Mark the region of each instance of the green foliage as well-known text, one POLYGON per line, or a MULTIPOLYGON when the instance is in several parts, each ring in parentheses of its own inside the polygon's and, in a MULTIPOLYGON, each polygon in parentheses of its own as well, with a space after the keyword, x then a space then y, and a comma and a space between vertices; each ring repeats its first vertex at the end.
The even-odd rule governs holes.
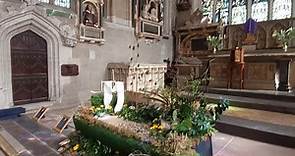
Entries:
MULTIPOLYGON (((195 137, 200 138, 208 136, 215 132, 215 128, 214 128, 216 120, 218 120, 221 114, 228 108, 229 104, 229 100, 221 99, 217 104, 209 104, 204 97, 203 93, 200 86, 202 82, 195 80, 191 81, 187 81, 187 85, 177 88, 166 88, 157 92, 147 92, 146 97, 151 100, 152 100, 150 104, 140 104, 140 106, 125 106, 120 114, 124 118, 128 120, 137 121, 135 122, 153 123, 152 127, 156 127, 154 120, 164 121, 170 124, 170 132, 176 132, 180 134, 184 134, 190 137, 195 137)), ((158 130, 159 134, 160 132, 162 137, 163 130, 158 130)), ((153 130, 153 136, 157 131, 153 130)))
POLYGON ((103 106, 103 98, 104 100, 103 94, 97 94, 92 96, 91 95, 90 101, 92 106, 97 107, 101 106, 102 104, 103 106))
POLYGON ((101 142, 97 140, 93 140, 86 138, 79 134, 75 133, 69 137, 70 141, 70 147, 68 151, 73 152, 73 149, 75 149, 75 153, 76 151, 78 155, 83 156, 112 156, 112 150, 106 146, 102 144, 101 143, 101 142), (75 147, 78 147, 76 150, 75 147))
POLYGON ((125 105, 119 114, 119 116, 127 120, 138 122, 142 121, 142 120, 141 116, 138 115, 138 111, 136 110, 134 106, 129 106, 125 105))
POLYGON ((221 45, 221 39, 217 36, 208 36, 207 39, 209 45, 214 48, 219 49, 221 45))
POLYGON ((289 41, 290 41, 295 38, 295 29, 292 28, 294 27, 291 27, 286 30, 279 30, 278 32, 276 29, 272 35, 274 37, 284 46, 287 46, 289 41))
POLYGON ((101 94, 98 94, 91 96, 90 100, 94 115, 98 116, 99 117, 106 115, 104 114, 109 114, 113 113, 113 109, 116 103, 117 99, 117 98, 114 94, 113 98, 114 97, 111 102, 110 107, 106 108, 105 107, 104 102, 104 98, 103 94, 99 93, 101 94))

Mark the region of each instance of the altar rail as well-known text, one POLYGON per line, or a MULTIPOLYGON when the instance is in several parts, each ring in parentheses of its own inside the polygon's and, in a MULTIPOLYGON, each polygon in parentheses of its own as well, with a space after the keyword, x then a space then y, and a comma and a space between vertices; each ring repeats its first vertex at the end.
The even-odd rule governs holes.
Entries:
POLYGON ((109 80, 122 81, 124 82, 124 87, 125 87, 127 91, 139 92, 146 91, 150 91, 165 87, 164 86, 164 75, 167 70, 167 65, 165 64, 146 64, 132 65, 121 63, 109 63, 107 67, 108 71, 108 78, 109 80))

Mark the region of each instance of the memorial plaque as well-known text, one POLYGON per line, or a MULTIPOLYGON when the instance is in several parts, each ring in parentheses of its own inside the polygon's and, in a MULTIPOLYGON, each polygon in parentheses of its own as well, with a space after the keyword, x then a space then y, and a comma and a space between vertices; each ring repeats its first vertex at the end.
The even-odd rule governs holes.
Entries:
POLYGON ((74 64, 64 64, 62 65, 61 66, 61 75, 64 76, 75 76, 79 75, 79 69, 78 65, 74 64))
POLYGON ((33 119, 37 121, 38 121, 43 118, 45 114, 48 110, 50 108, 44 107, 42 107, 34 114, 33 119))
POLYGON ((72 117, 69 117, 64 115, 58 122, 53 129, 59 133, 63 133, 61 132, 66 128, 70 121, 72 117))

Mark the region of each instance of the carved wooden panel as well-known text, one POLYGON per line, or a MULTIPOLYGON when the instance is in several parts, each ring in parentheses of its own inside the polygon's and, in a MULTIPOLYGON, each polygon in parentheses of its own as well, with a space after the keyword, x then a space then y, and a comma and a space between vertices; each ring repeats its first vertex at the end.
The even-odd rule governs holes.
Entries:
POLYGON ((210 66, 210 77, 214 80, 218 80, 216 79, 223 80, 227 80, 228 70, 229 70, 228 67, 228 63, 211 63, 210 66))
POLYGON ((19 34, 15 36, 11 39, 11 56, 12 76, 12 80, 13 100, 15 105, 24 104, 35 102, 44 101, 48 100, 48 78, 47 55, 47 44, 45 40, 33 32, 29 30, 19 34))
MULTIPOLYGON (((280 47, 279 43, 272 35, 275 30, 279 30, 288 28, 295 25, 291 23, 295 22, 294 21, 294 18, 290 18, 292 19, 287 19, 268 21, 258 22, 257 24, 257 28, 255 36, 256 38, 256 43, 257 49, 274 48, 280 47)), ((244 31, 244 25, 231 25, 226 27, 224 37, 224 44, 225 49, 232 49, 236 47, 237 46, 241 46, 243 43, 246 37, 246 33, 244 31)))
POLYGON ((268 81, 274 81, 274 77, 276 68, 276 64, 274 63, 247 63, 245 69, 245 79, 247 80, 251 80, 251 81, 255 80, 268 81))

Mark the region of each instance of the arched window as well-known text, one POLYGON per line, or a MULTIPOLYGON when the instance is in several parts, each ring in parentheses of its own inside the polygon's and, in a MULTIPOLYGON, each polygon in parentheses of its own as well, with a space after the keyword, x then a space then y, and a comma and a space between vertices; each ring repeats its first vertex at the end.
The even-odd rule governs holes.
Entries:
POLYGON ((56 5, 61 7, 70 8, 71 4, 70 6, 71 1, 69 0, 55 0, 54 3, 56 5))
POLYGON ((212 23, 213 15, 213 7, 214 1, 212 0, 202 0, 202 7, 203 15, 204 17, 208 17, 209 19, 209 21, 207 22, 212 23))
POLYGON ((245 22, 247 17, 247 1, 245 0, 233 0, 232 3, 232 24, 240 24, 245 22))
POLYGON ((222 1, 217 1, 215 9, 215 16, 214 16, 215 18, 214 22, 221 22, 221 20, 224 24, 228 24, 229 8, 229 0, 220 0, 222 1))
POLYGON ((272 19, 279 19, 290 18, 292 13, 292 0, 274 0, 273 5, 273 15, 272 19))
POLYGON ((253 19, 259 22, 260 21, 266 21, 268 18, 268 0, 252 0, 252 14, 251 14, 253 19))

